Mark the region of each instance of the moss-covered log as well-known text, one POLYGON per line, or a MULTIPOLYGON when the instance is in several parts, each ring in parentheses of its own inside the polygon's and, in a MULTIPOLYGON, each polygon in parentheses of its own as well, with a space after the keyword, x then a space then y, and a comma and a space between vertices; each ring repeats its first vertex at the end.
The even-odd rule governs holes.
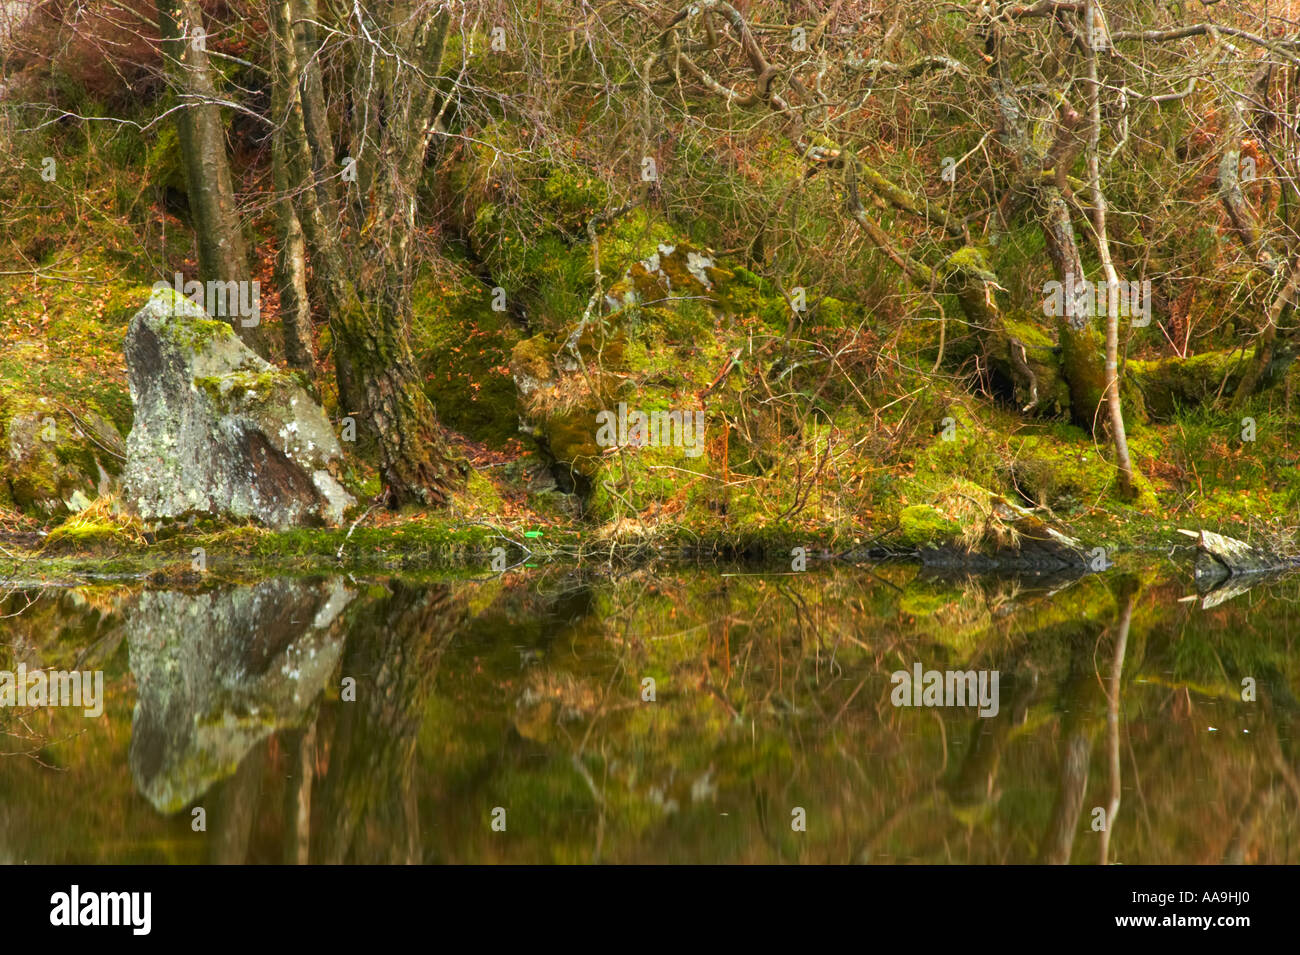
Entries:
MULTIPOLYGON (((1143 395, 1148 411, 1153 418, 1160 420, 1171 418, 1181 408, 1191 408, 1232 396, 1250 366, 1251 356, 1239 349, 1203 353, 1186 358, 1175 357, 1149 361, 1131 360, 1127 363, 1126 372, 1129 379, 1143 395)), ((1273 359, 1256 382, 1256 390, 1263 390, 1279 383, 1296 356, 1295 346, 1277 346, 1273 359)))

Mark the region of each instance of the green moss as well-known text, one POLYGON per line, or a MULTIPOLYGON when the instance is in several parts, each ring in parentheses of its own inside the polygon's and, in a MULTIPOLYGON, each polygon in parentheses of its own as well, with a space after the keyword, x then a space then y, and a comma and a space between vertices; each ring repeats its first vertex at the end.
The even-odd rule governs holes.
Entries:
POLYGON ((1194 408, 1221 394, 1231 395, 1249 363, 1241 350, 1228 351, 1208 352, 1182 359, 1170 358, 1149 361, 1131 360, 1126 364, 1126 374, 1133 380, 1144 397, 1147 408, 1155 418, 1169 420, 1181 409, 1194 408))
POLYGON ((74 519, 51 530, 47 537, 47 545, 61 548, 65 547, 78 548, 98 548, 106 545, 118 548, 134 545, 134 539, 119 526, 109 521, 79 521, 74 519))
POLYGON ((644 303, 653 304, 672 298, 703 298, 717 304, 726 302, 725 289, 733 277, 733 273, 718 266, 712 253, 683 240, 660 243, 652 254, 643 261, 633 262, 623 280, 611 287, 610 294, 617 299, 622 299, 629 288, 635 292, 637 299, 644 303))
POLYGON ((518 374, 543 383, 553 378, 556 374, 555 361, 559 346, 541 333, 517 343, 511 351, 511 364, 518 374))
POLYGON ((429 397, 443 425, 498 448, 517 436, 517 406, 514 383, 509 372, 512 349, 524 338, 509 313, 492 310, 492 292, 458 270, 437 274, 427 268, 418 278, 413 291, 413 345, 429 397))
POLYGON ((96 473, 96 466, 97 457, 88 443, 78 441, 66 443, 56 444, 53 449, 55 457, 60 465, 68 466, 83 474, 90 475, 96 473))
POLYGON ((43 283, 38 290, 28 283, 0 277, 0 293, 11 328, 42 325, 46 332, 39 341, 12 339, 0 342, 0 483, 7 499, 19 507, 44 514, 63 511, 63 501, 76 489, 92 496, 102 469, 109 474, 120 472, 120 460, 100 446, 120 447, 122 435, 129 431, 132 417, 121 350, 126 323, 150 292, 131 280, 116 277, 115 268, 99 252, 86 255, 79 265, 93 274, 104 274, 105 284, 87 288, 69 283, 43 283))
POLYGON ((590 478, 598 472, 603 450, 596 442, 596 415, 600 409, 588 407, 579 407, 554 412, 545 419, 544 430, 547 447, 556 460, 568 466, 579 475, 590 478))
POLYGON ((1056 348, 1056 344, 1048 333, 1036 323, 1026 318, 1007 313, 1003 318, 1003 326, 1008 333, 1016 338, 1028 349, 1052 351, 1056 348))
POLYGON ((175 125, 171 123, 163 123, 160 128, 156 140, 148 152, 145 162, 145 173, 148 180, 158 189, 169 189, 184 194, 187 190, 183 161, 175 125))
POLYGON ((579 175, 564 169, 552 169, 541 185, 541 195, 546 204, 557 217, 561 227, 569 231, 584 230, 587 222, 603 209, 609 200, 609 189, 602 180, 589 175, 579 175))
MULTIPOLYGON (((711 469, 707 453, 690 458, 683 448, 654 446, 624 448, 620 452, 603 454, 594 443, 594 415, 589 421, 594 456, 583 462, 591 476, 592 492, 587 502, 586 514, 590 520, 601 523, 620 517, 636 521, 644 519, 656 524, 662 516, 680 525, 717 528, 721 523, 715 510, 716 482, 709 479, 711 469)), ((744 508, 732 510, 731 519, 744 521, 744 508)))
POLYGON ((965 246, 950 255, 945 261, 944 275, 953 275, 959 273, 986 281, 996 281, 996 276, 988 260, 986 252, 977 246, 965 246))
POLYGON ((934 546, 954 542, 961 534, 960 524, 947 518, 931 505, 912 505, 902 509, 899 513, 899 536, 906 543, 912 546, 934 546))
POLYGON ((7 487, 8 496, 17 507, 43 513, 65 511, 64 501, 78 490, 93 497, 99 470, 96 465, 99 449, 80 433, 71 419, 49 401, 43 405, 38 397, 20 411, 12 404, 0 404, 0 445, 6 451, 0 459, 0 478, 7 487))
MULTIPOLYGON (((816 301, 815 310, 811 315, 817 326, 826 329, 842 329, 860 322, 864 316, 862 306, 857 303, 847 302, 831 296, 825 296, 816 301)), ((809 300, 808 305, 812 307, 814 303, 809 300)))
POLYGON ((1063 442, 1048 435, 1030 435, 1015 443, 1014 457, 1007 465, 1007 482, 1036 505, 1049 507, 1063 513, 1084 506, 1089 506, 1104 498, 1113 484, 1114 468, 1099 452, 1090 440, 1080 433, 1077 441, 1063 442))
POLYGON ((216 408, 225 413, 268 401, 272 396, 282 394, 282 389, 293 382, 289 375, 276 368, 260 371, 240 371, 218 376, 199 376, 194 379, 194 384, 206 394, 216 408))
POLYGON ((1091 324, 1076 329, 1067 321, 1063 320, 1058 324, 1061 346, 1061 368, 1069 387, 1072 418, 1075 424, 1091 432, 1101 406, 1106 383, 1104 360, 1104 342, 1099 332, 1091 324))
MULTIPOLYGON (((1089 323, 1079 330, 1063 318, 1058 324, 1061 346, 1061 371, 1069 386, 1072 419, 1075 424, 1090 431, 1097 425, 1096 433, 1101 434, 1101 426, 1109 419, 1103 400, 1106 391, 1105 342, 1095 325, 1089 323)), ((1147 405, 1142 388, 1134 387, 1132 370, 1134 361, 1126 364, 1120 383, 1120 396, 1126 431, 1138 431, 1147 419, 1147 405)))
POLYGON ((167 334, 175 344, 192 352, 197 352, 208 347, 214 342, 236 340, 237 336, 232 326, 228 323, 211 319, 187 318, 183 321, 170 322, 167 326, 167 334))
POLYGON ((1023 379, 1022 361, 1033 373, 1038 394, 1033 411, 1039 416, 1062 415, 1072 408, 1073 396, 1064 374, 1061 352, 1047 331, 1030 318, 1021 314, 1010 313, 1003 316, 1001 324, 1006 338, 997 355, 990 356, 997 362, 1003 376, 1017 384, 1016 402, 1019 407, 1026 407, 1035 398, 1023 379), (1014 356, 1010 350, 1016 348, 1016 341, 1023 347, 1023 352, 1014 356))
POLYGON ((456 492, 454 505, 461 510, 491 516, 500 514, 504 508, 504 502, 495 485, 483 474, 476 470, 471 470, 464 486, 456 492))
POLYGON ((922 484, 943 483, 953 477, 963 477, 984 486, 994 486, 1004 460, 1000 436, 995 422, 975 419, 964 404, 953 404, 932 411, 934 434, 927 444, 916 451, 914 457, 916 480, 922 484))
POLYGON ((771 282, 742 267, 732 268, 731 278, 722 284, 719 290, 719 297, 728 310, 736 313, 760 315, 770 310, 776 311, 770 307, 781 298, 771 282))

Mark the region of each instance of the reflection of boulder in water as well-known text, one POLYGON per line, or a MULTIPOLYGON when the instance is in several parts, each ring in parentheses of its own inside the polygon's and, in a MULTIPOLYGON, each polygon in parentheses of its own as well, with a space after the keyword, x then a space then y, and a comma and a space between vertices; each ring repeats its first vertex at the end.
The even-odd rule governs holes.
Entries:
POLYGON ((1202 600, 1202 609, 1211 609, 1228 600, 1245 593, 1257 585, 1274 582, 1295 570, 1300 563, 1295 557, 1280 555, 1267 546, 1256 545, 1204 530, 1198 532, 1179 528, 1179 533, 1197 540, 1197 554, 1194 573, 1197 591, 1202 600))
POLYGON ((138 789, 159 811, 176 812, 235 771, 245 754, 259 741, 280 728, 300 725, 337 664, 344 637, 337 620, 354 595, 337 578, 328 582, 310 582, 280 578, 246 586, 203 592, 145 591, 126 622, 130 666, 138 685, 129 763, 138 789))

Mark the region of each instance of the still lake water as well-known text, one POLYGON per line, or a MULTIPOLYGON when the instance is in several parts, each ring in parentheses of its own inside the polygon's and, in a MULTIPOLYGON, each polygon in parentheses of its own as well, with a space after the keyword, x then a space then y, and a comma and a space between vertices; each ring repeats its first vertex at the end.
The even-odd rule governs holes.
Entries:
POLYGON ((1064 581, 933 578, 915 566, 812 567, 803 574, 680 566, 607 575, 562 567, 481 580, 422 577, 275 577, 191 586, 129 582, 9 592, 0 609, 0 668, 103 670, 107 705, 98 719, 68 706, 0 710, 0 863, 563 862, 1099 863, 1299 862, 1300 577, 1259 586, 1216 605, 1192 595, 1191 577, 1172 567, 1064 581), (997 714, 981 718, 974 707, 895 707, 890 674, 914 668, 999 672, 997 714))

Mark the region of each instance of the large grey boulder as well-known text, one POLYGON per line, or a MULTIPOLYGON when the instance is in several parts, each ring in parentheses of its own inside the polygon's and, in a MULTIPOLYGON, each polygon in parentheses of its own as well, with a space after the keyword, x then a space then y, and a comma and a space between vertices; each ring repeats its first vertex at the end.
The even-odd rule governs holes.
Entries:
POLYGON ((354 499, 336 479, 342 449, 322 409, 290 375, 276 368, 245 347, 229 324, 209 319, 200 307, 170 289, 156 291, 131 321, 124 348, 135 420, 127 442, 127 462, 123 478, 123 499, 147 521, 199 514, 257 520, 275 529, 302 524, 339 523, 354 499))

